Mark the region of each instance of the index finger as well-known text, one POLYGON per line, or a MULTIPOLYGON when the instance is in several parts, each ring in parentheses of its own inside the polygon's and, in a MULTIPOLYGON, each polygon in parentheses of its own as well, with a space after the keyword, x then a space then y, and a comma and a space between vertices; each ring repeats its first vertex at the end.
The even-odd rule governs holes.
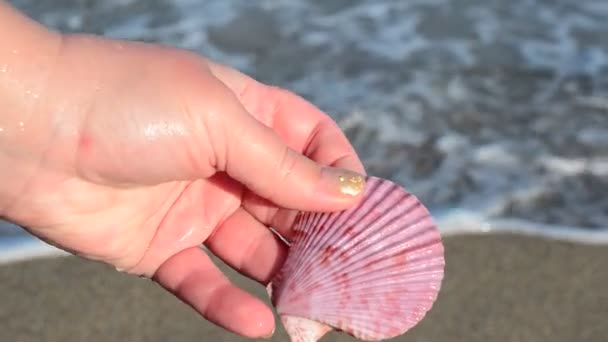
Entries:
POLYGON ((286 90, 261 83, 248 76, 233 69, 210 61, 209 66, 214 75, 229 87, 248 112, 265 125, 272 128, 288 146, 321 164, 344 168, 360 173, 365 174, 364 168, 354 149, 341 129, 329 116, 301 97, 286 90))

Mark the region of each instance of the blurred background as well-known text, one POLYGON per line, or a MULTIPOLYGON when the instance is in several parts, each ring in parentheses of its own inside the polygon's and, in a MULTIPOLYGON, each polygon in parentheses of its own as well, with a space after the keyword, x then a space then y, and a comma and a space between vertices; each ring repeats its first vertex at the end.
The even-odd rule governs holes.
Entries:
MULTIPOLYGON (((263 82, 275 84, 302 95, 332 116, 347 133, 370 174, 398 181, 430 207, 446 237, 448 269, 445 296, 438 301, 438 309, 411 334, 410 341, 604 341, 608 333, 605 322, 608 317, 607 268, 601 264, 608 254, 608 149, 608 3, 604 0, 408 0, 400 1, 378 0, 239 1, 201 0, 15 0, 10 2, 41 23, 66 32, 89 32, 109 37, 156 42, 190 49, 245 72, 263 82), (497 234, 454 237, 464 232, 497 234)), ((119 309, 107 305, 99 315, 108 319, 103 329, 92 328, 87 318, 59 341, 112 340, 173 341, 177 333, 143 337, 121 325, 106 316, 119 309)), ((106 304, 117 291, 157 291, 101 268, 71 260, 59 261, 90 275, 107 272, 106 304)), ((36 288, 34 284, 48 284, 48 279, 36 275, 51 266, 29 263, 3 267, 0 278, 13 282, 17 288, 36 288)), ((31 319, 38 323, 38 330, 15 323, 9 331, 13 339, 22 335, 25 341, 55 341, 48 331, 61 322, 54 321, 51 307, 31 319)), ((0 223, 0 246, 14 255, 48 253, 33 240, 24 240, 22 231, 0 223)), ((132 294, 132 305, 116 304, 124 311, 143 305, 168 305, 165 320, 172 321, 172 313, 195 325, 201 324, 186 311, 176 314, 170 297, 160 304, 132 294)), ((22 294, 21 300, 8 306, 6 315, 42 303, 22 294)), ((96 291, 97 285, 74 274, 74 291, 96 291)), ((205 341, 223 339, 220 330, 211 330, 205 341)), ((73 306, 66 306, 70 316, 83 317, 73 306)), ((62 285, 47 290, 61 298, 62 285)), ((158 330, 159 322, 143 323, 158 330)), ((195 329, 186 324, 181 333, 195 329)), ((66 269, 52 264, 57 273, 66 269)))

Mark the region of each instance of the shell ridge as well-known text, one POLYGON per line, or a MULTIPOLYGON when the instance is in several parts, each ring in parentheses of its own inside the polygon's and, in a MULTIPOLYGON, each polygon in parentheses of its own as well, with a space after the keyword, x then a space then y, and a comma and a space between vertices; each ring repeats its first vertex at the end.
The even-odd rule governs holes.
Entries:
MULTIPOLYGON (((430 266, 426 266, 427 269, 423 271, 418 270, 402 271, 395 266, 388 266, 384 269, 375 271, 374 275, 367 278, 353 276, 353 280, 359 278, 359 281, 350 281, 348 284, 350 290, 354 293, 362 293, 369 297, 371 290, 375 290, 376 286, 395 285, 405 285, 414 284, 421 281, 421 278, 428 283, 431 278, 434 282, 429 284, 429 288, 433 287, 435 282, 441 282, 442 278, 442 271, 443 263, 438 259, 433 262, 429 262, 430 266), (398 276, 404 276, 408 275, 406 280, 399 281, 392 279, 398 276), (396 269, 392 273, 391 269, 396 269), (376 285, 368 285, 373 283, 376 285)), ((336 297, 335 293, 331 292, 335 289, 327 287, 319 289, 312 300, 321 302, 327 305, 331 303, 340 301, 336 297)))
MULTIPOLYGON (((436 264, 430 270, 405 273, 409 276, 407 280, 402 281, 391 279, 395 276, 390 277, 378 275, 377 277, 371 278, 367 281, 362 281, 351 284, 351 289, 355 292, 365 293, 366 297, 371 296, 376 293, 385 293, 380 290, 376 289, 376 285, 369 285, 372 281, 377 282, 377 286, 392 285, 403 285, 403 286, 422 282, 421 278, 425 278, 426 282, 430 278, 439 283, 442 279, 440 278, 441 264, 436 264), (377 291, 372 293, 372 290, 377 291), (413 279, 409 279, 410 276, 413 279)), ((326 292, 314 297, 315 299, 327 304, 338 301, 331 297, 331 293, 326 291, 326 292)), ((427 288, 432 288, 435 283, 431 283, 427 288)), ((412 292, 414 291, 408 290, 405 292, 412 292)), ((357 304, 354 301, 352 305, 357 304)), ((394 290, 386 290, 389 291, 396 291, 394 290)))
MULTIPOLYGON (((412 268, 404 268, 401 266, 393 264, 387 264, 382 267, 369 272, 363 272, 356 274, 349 274, 349 280, 336 281, 339 284, 348 283, 351 287, 351 288, 360 284, 367 284, 372 282, 370 281, 376 281, 385 280, 389 278, 401 275, 406 275, 413 277, 420 274, 419 268, 427 268, 427 271, 436 271, 431 267, 436 267, 440 269, 445 265, 439 256, 429 259, 425 259, 427 263, 421 263, 419 262, 413 263, 412 268)), ((327 287, 324 286, 318 289, 318 293, 315 293, 315 297, 321 297, 327 287)))
POLYGON ((376 292, 373 296, 366 297, 368 302, 362 303, 345 308, 339 305, 336 305, 324 307, 324 311, 323 315, 319 315, 318 320, 324 320, 331 314, 335 314, 345 318, 351 318, 356 317, 360 311, 362 316, 368 317, 372 315, 380 314, 388 309, 395 310, 395 305, 392 303, 382 304, 381 301, 388 296, 394 296, 394 297, 403 299, 403 308, 398 311, 408 311, 411 306, 420 303, 419 297, 426 298, 424 302, 430 302, 435 301, 437 289, 429 287, 423 290, 409 291, 410 290, 376 292), (402 298, 406 298, 409 296, 415 296, 415 300, 408 300, 402 298), (378 303, 372 306, 374 302, 378 303))
MULTIPOLYGON (((368 211, 362 219, 370 218, 369 214, 383 205, 381 204, 386 204, 386 198, 390 195, 387 193, 393 192, 400 189, 394 187, 391 189, 387 189, 387 192, 383 194, 385 196, 379 197, 378 201, 373 203, 369 206, 368 211)), ((356 236, 358 237, 361 232, 364 232, 370 234, 377 232, 372 228, 375 228, 382 219, 378 220, 371 220, 372 222, 368 228, 360 231, 356 236)), ((413 195, 403 191, 399 191, 398 195, 392 200, 398 203, 406 200, 413 195)), ((355 243, 349 247, 356 247, 356 245, 364 240, 350 239, 355 243)), ((401 212, 397 213, 391 213, 390 217, 397 217, 401 216, 401 212)), ((382 208, 384 212, 387 208, 382 208)))
MULTIPOLYGON (((437 290, 426 292, 432 295, 424 296, 425 300, 413 300, 402 302, 402 305, 395 306, 393 302, 387 304, 376 300, 373 306, 369 304, 362 304, 355 310, 350 311, 346 316, 344 310, 337 308, 331 312, 325 312, 322 317, 317 315, 314 319, 325 324, 340 328, 345 331, 360 331, 354 335, 358 335, 365 326, 373 325, 369 328, 373 331, 378 328, 375 324, 368 324, 370 316, 380 317, 378 316, 387 317, 383 322, 384 327, 390 323, 399 330, 396 334, 399 334, 409 329, 413 321, 419 320, 421 314, 417 314, 415 319, 412 320, 409 316, 413 313, 420 312, 426 313, 431 307, 437 296, 437 290), (340 324, 345 321, 349 321, 348 325, 340 324), (404 319, 395 319, 401 317, 404 319)), ((401 293, 405 294, 408 292, 402 291, 401 293)), ((372 298, 369 303, 373 302, 372 298)))
MULTIPOLYGON (((404 216, 398 215, 387 218, 387 221, 378 220, 371 225, 367 230, 376 232, 370 239, 364 239, 354 242, 348 248, 354 252, 352 258, 348 264, 342 266, 343 268, 347 268, 354 264, 355 264, 362 260, 383 252, 386 247, 375 250, 368 251, 368 253, 355 253, 359 248, 364 247, 363 249, 368 246, 393 237, 390 233, 396 230, 399 235, 399 228, 406 231, 409 227, 405 224, 397 226, 391 226, 394 222, 402 218, 404 216), (377 226, 381 227, 376 229, 377 226)), ((407 212, 407 207, 403 212, 407 212)))
MULTIPOLYGON (((378 196, 377 200, 364 206, 365 210, 353 210, 350 215, 349 219, 356 220, 358 225, 367 225, 369 221, 373 222, 373 211, 379 207, 384 201, 384 196, 378 196)), ((345 241, 353 241, 357 243, 364 241, 365 237, 369 234, 373 233, 373 229, 360 229, 350 236, 346 234, 342 236, 337 240, 332 241, 336 243, 341 243, 345 241)), ((392 191, 388 186, 382 194, 385 195, 392 191)), ((349 247, 356 246, 356 245, 344 246, 349 247)), ((376 187, 380 187, 377 184, 376 187)), ((336 231, 340 231, 338 228, 336 231)))
MULTIPOLYGON (((384 262, 386 263, 376 265, 372 270, 366 271, 363 266, 358 267, 348 274, 348 280, 351 292, 360 292, 367 293, 370 289, 366 288, 362 290, 359 289, 358 283, 368 284, 378 280, 379 279, 383 280, 382 285, 406 284, 409 282, 395 282, 385 278, 411 273, 408 269, 399 264, 395 265, 394 262, 384 262)), ((314 295, 310 300, 312 304, 319 303, 325 306, 332 306, 329 304, 339 300, 332 291, 336 291, 329 286, 321 286, 314 289, 314 295)), ((432 241, 423 241, 413 247, 424 248, 432 248, 437 244, 441 243, 440 237, 436 234, 426 234, 428 239, 432 239, 432 241)), ((325 284, 331 284, 332 276, 327 274, 320 274, 318 282, 325 284)), ((300 289, 301 292, 310 292, 308 286, 302 286, 300 289)), ((443 263, 439 257, 436 264, 440 267, 443 263)), ((345 281, 334 281, 332 282, 342 285, 345 281)), ((430 260, 426 260, 428 265, 430 260)), ((409 269, 412 265, 408 265, 409 269)))
MULTIPOLYGON (((319 301, 328 309, 332 307, 339 312, 341 309, 343 314, 344 306, 336 302, 335 298, 335 294, 329 296, 325 302, 325 298, 320 298, 326 296, 318 296, 322 293, 318 293, 314 301, 319 301)), ((432 292, 434 288, 439 288, 441 280, 441 277, 436 277, 434 282, 431 284, 426 286, 424 293, 428 293, 432 292)), ((364 317, 368 317, 370 310, 369 305, 367 306, 363 306, 359 308, 355 307, 347 307, 351 310, 356 309, 363 311, 364 311, 364 317)), ((315 315, 314 319, 324 323, 329 324, 333 326, 334 322, 329 321, 322 317, 316 316, 315 315)), ((402 293, 404 296, 413 291, 402 290, 400 291, 393 291, 393 296, 396 293, 402 293)), ((378 292, 372 297, 381 297, 385 292, 378 292)), ((438 270, 431 272, 442 275, 442 271, 440 268, 438 270)), ((443 264, 441 260, 437 260, 439 268, 443 264)), ((381 278, 386 278, 386 276, 380 275, 381 278)), ((401 284, 404 285, 409 282, 405 282, 401 284)), ((367 284, 371 283, 370 281, 366 281, 367 284)), ((351 313, 350 317, 355 317, 351 315, 355 313, 351 313)), ((332 309, 327 311, 333 311, 332 309)), ((428 279, 426 281, 428 284, 428 279)), ((372 300, 374 298, 369 298, 372 300)))
MULTIPOLYGON (((425 279, 431 283, 440 282, 443 276, 441 271, 444 266, 440 259, 429 261, 427 269, 422 269, 418 268, 411 270, 403 271, 393 266, 377 272, 368 277, 361 277, 357 280, 353 277, 353 281, 340 283, 339 285, 347 284, 352 292, 360 292, 366 296, 370 294, 367 290, 375 288, 375 285, 368 285, 373 282, 377 282, 378 286, 384 285, 407 284, 414 284, 420 281, 421 278, 429 277, 425 279), (407 276, 407 279, 399 280, 394 279, 403 276, 407 276)), ((331 288, 325 287, 319 290, 311 299, 320 300, 324 303, 337 302, 343 298, 331 294, 331 288)))
MULTIPOLYGON (((364 220, 367 216, 377 206, 375 205, 383 200, 379 198, 367 211, 361 210, 365 205, 364 201, 360 201, 355 207, 339 212, 344 216, 344 222, 340 225, 342 226, 350 220, 364 220)), ((381 187, 382 183, 372 180, 370 184, 369 182, 365 189, 366 195, 372 193, 377 190, 381 187)), ((343 232, 339 229, 333 229, 330 236, 325 238, 327 242, 331 240, 331 241, 336 242, 332 237, 336 237, 340 238, 340 233, 343 232)), ((339 222, 335 221, 336 222, 332 222, 332 226, 339 222)))
MULTIPOLYGON (((381 249, 371 250, 366 254, 359 256, 358 261, 375 257, 385 253, 384 257, 392 257, 413 251, 413 250, 427 247, 423 243, 416 240, 425 236, 429 230, 434 228, 434 223, 428 219, 428 225, 424 226, 427 230, 416 229, 418 230, 411 229, 414 225, 429 218, 428 214, 421 213, 422 216, 414 218, 415 220, 398 225, 393 225, 394 222, 404 217, 393 217, 390 221, 385 223, 385 227, 392 227, 385 235, 377 234, 377 239, 369 242, 379 244, 380 241, 385 241, 393 238, 393 241, 396 234, 400 239, 395 241, 386 243, 381 249), (412 244, 408 247, 403 245, 401 239, 407 239, 412 244), (395 231, 395 235, 390 234, 395 231)), ((433 232, 429 239, 437 239, 427 242, 431 245, 442 241, 438 233, 433 232)), ((374 258, 362 267, 372 264, 376 259, 374 258)))
MULTIPOLYGON (((303 263, 303 262, 309 254, 318 249, 318 246, 321 241, 315 238, 320 234, 315 234, 316 230, 306 232, 305 244, 304 244, 298 248, 293 247, 297 250, 297 258, 291 258, 294 262, 298 262, 293 266, 297 269, 289 275, 290 283, 294 282, 298 284, 298 289, 301 290, 305 288, 303 283, 301 282, 301 278, 310 274, 309 269, 311 265, 303 263)), ((323 227, 327 225, 329 221, 334 221, 338 219, 337 215, 335 213, 328 215, 324 215, 321 213, 309 213, 308 216, 318 216, 319 220, 315 222, 315 227, 323 227)))
POLYGON ((413 264, 421 259, 428 257, 430 252, 434 252, 442 255, 441 256, 437 255, 437 257, 443 258, 444 251, 442 241, 440 238, 438 240, 428 241, 424 242, 424 245, 419 248, 413 248, 408 251, 408 263, 413 264))
POLYGON ((311 226, 315 227, 324 226, 327 221, 331 220, 331 215, 323 215, 322 213, 310 212, 303 215, 306 220, 301 223, 299 227, 299 230, 304 237, 304 239, 300 241, 299 248, 294 248, 297 254, 296 255, 300 256, 304 253, 309 249, 311 244, 316 243, 314 238, 316 231, 316 229, 312 231, 306 228, 311 226))
MULTIPOLYGON (((368 242, 363 238, 355 243, 347 247, 351 248, 344 248, 353 251, 353 255, 349 255, 349 260, 345 263, 341 263, 336 267, 332 267, 333 272, 329 272, 328 276, 335 276, 338 272, 342 272, 346 269, 348 269, 360 262, 362 260, 371 256, 379 254, 384 252, 384 248, 380 250, 372 251, 365 253, 355 253, 362 244, 366 244, 368 242)), ((359 233, 357 235, 367 232, 374 231, 373 226, 369 229, 363 230, 359 233)), ((393 217, 391 217, 391 222, 400 218, 402 216, 396 215, 393 217)), ((404 208, 403 212, 407 212, 408 208, 404 208)), ((386 236, 385 234, 384 238, 389 238, 393 236, 386 236)), ((400 228, 397 227, 392 229, 394 230, 400 228)), ((415 206, 417 202, 410 206, 415 206)), ((410 196, 406 196, 406 198, 410 196)), ((380 234, 377 235, 380 236, 380 234)))
POLYGON ((297 239, 303 237, 305 242, 307 240, 307 236, 303 235, 302 225, 305 224, 311 220, 313 215, 308 213, 300 212, 297 215, 294 221, 294 229, 295 233, 288 250, 288 254, 284 263, 281 268, 272 281, 273 303, 276 307, 279 305, 283 297, 283 289, 287 288, 290 282, 288 275, 293 274, 294 265, 295 261, 299 260, 299 254, 301 254, 301 250, 297 247, 303 243, 301 239, 297 239))
POLYGON ((327 220, 327 217, 324 217, 318 213, 301 213, 297 222, 295 230, 299 233, 301 238, 292 245, 289 250, 290 254, 292 254, 297 257, 301 255, 306 248, 310 242, 312 238, 310 232, 305 229, 307 226, 314 225, 318 225, 323 219, 327 220))
POLYGON ((416 305, 421 301, 421 297, 424 302, 433 302, 436 298, 436 292, 441 288, 437 285, 430 286, 420 283, 398 283, 396 284, 386 283, 381 286, 398 286, 404 289, 391 291, 392 290, 375 291, 372 295, 372 291, 376 290, 372 287, 364 289, 371 293, 365 296, 365 301, 358 300, 359 302, 345 307, 342 302, 321 302, 327 304, 323 306, 323 313, 313 317, 318 320, 324 322, 330 314, 340 315, 341 317, 350 319, 356 316, 359 311, 365 317, 374 316, 390 309, 396 311, 394 302, 382 304, 383 300, 389 296, 401 301, 403 308, 397 311, 407 312, 412 305, 416 305), (416 288, 412 291, 410 287, 416 288), (409 297, 413 297, 413 299, 406 299, 409 297))
MULTIPOLYGON (((370 219, 369 221, 372 221, 367 228, 368 229, 363 229, 359 231, 350 238, 348 236, 344 236, 339 242, 345 242, 345 248, 353 248, 355 249, 359 247, 361 243, 366 243, 365 236, 360 236, 363 234, 367 234, 367 235, 379 232, 374 229, 383 220, 374 220, 376 221, 370 219), (350 242, 350 244, 347 243, 350 242)), ((405 200, 409 197, 409 193, 404 193, 400 200, 405 200)), ((372 206, 368 215, 375 209, 376 209, 380 206, 379 205, 372 206)), ((397 219, 400 217, 396 214, 393 218, 397 219)), ((370 218, 366 215, 363 219, 370 218)))
MULTIPOLYGON (((440 247, 442 241, 438 239, 430 241, 426 244, 420 246, 403 252, 404 253, 411 253, 412 250, 424 250, 426 252, 431 251, 435 251, 434 255, 430 255, 432 258, 425 258, 421 261, 417 259, 407 261, 405 265, 401 264, 396 264, 392 261, 379 262, 374 259, 375 267, 369 267, 369 265, 365 265, 353 270, 350 274, 353 279, 359 278, 360 279, 371 276, 377 273, 388 275, 384 273, 395 270, 395 273, 388 273, 392 276, 399 274, 404 275, 410 275, 410 271, 419 267, 424 267, 425 263, 427 266, 436 262, 440 262, 440 265, 444 265, 443 259, 440 254, 444 253, 440 247)), ((401 253, 397 252, 391 256, 400 256, 401 253)), ((357 283, 351 280, 351 285, 357 283)))
MULTIPOLYGON (((303 229, 309 223, 316 223, 324 218, 323 216, 317 213, 311 213, 308 212, 304 213, 299 213, 294 224, 294 230, 299 233, 302 238, 293 242, 289 249, 287 258, 284 264, 278 274, 281 276, 282 282, 276 284, 277 287, 284 288, 288 288, 292 283, 294 278, 300 270, 298 261, 302 260, 301 255, 305 250, 305 248, 300 248, 301 245, 306 246, 311 239, 311 235, 303 229)), ((277 309, 280 309, 280 305, 282 298, 282 292, 277 292, 277 309)))
MULTIPOLYGON (((396 234, 399 234, 403 231, 409 231, 412 225, 410 221, 405 221, 406 218, 415 220, 419 219, 423 219, 430 214, 427 212, 419 212, 420 217, 411 218, 411 213, 417 208, 421 206, 421 204, 415 197, 410 195, 411 196, 404 196, 402 200, 401 199, 403 205, 395 205, 396 209, 394 215, 387 215, 382 219, 374 222, 374 226, 370 227, 375 229, 378 225, 387 229, 380 229, 376 232, 385 232, 385 230, 397 230, 396 234), (394 225, 394 223, 401 219, 405 220, 398 225, 394 225), (405 205, 405 201, 409 199, 412 202, 407 206, 405 205), (401 230, 397 229, 401 227, 401 230)), ((381 234, 377 234, 378 238, 383 237, 381 234)))
MULTIPOLYGON (((379 257, 385 259, 399 256, 411 253, 417 250, 428 249, 433 247, 437 244, 441 244, 441 238, 436 234, 430 234, 426 231, 420 231, 415 234, 407 237, 411 243, 410 247, 403 245, 402 241, 393 241, 384 245, 382 249, 373 250, 358 258, 357 263, 363 260, 369 260, 368 262, 359 266, 358 269, 364 269, 371 266, 378 261, 379 257), (423 241, 418 241, 419 238, 423 241), (428 239, 431 241, 426 241, 428 239)), ((344 269, 350 266, 355 264, 356 262, 352 261, 349 265, 344 265, 344 269)), ((391 237, 387 235, 386 240, 391 239, 391 237)))
POLYGON ((328 213, 300 213, 294 222, 295 234, 285 262, 272 283, 281 290, 272 292, 273 302, 279 314, 312 320, 367 341, 387 339, 402 334, 418 323, 433 306, 443 281, 445 262, 441 235, 428 210, 418 198, 394 182, 373 177, 367 177, 366 189, 362 201, 352 208, 338 212, 328 213))
MULTIPOLYGON (((340 237, 341 229, 327 229, 329 235, 323 236, 310 232, 309 234, 311 241, 306 247, 301 248, 302 254, 298 255, 300 260, 306 256, 312 256, 320 254, 324 248, 330 245, 333 237, 340 237)), ((356 210, 361 206, 362 200, 355 208, 334 213, 327 215, 328 219, 322 224, 316 226, 332 227, 337 224, 346 222, 353 218, 354 215, 362 216, 367 215, 373 211, 374 207, 368 208, 367 211, 356 210)), ((311 285, 311 283, 305 280, 307 278, 311 279, 310 273, 306 272, 304 268, 300 268, 300 271, 293 275, 293 280, 297 279, 300 287, 303 289, 311 285)), ((378 184, 372 183, 371 190, 377 188, 378 184)), ((378 202, 383 201, 380 198, 378 202)))
MULTIPOLYGON (((298 283, 298 288, 299 292, 306 292, 319 283, 319 278, 326 280, 335 279, 338 274, 358 263, 362 259, 367 256, 362 253, 354 253, 363 243, 367 246, 366 237, 374 232, 374 229, 361 229, 350 240, 359 240, 348 246, 344 246, 343 250, 352 250, 355 257, 349 255, 349 260, 346 264, 332 265, 322 270, 312 270, 309 273, 309 267, 299 267, 290 281, 298 283)), ((387 217, 391 220, 400 218, 407 214, 411 209, 420 203, 418 199, 395 184, 385 183, 380 196, 377 196, 375 201, 371 203, 367 203, 366 210, 361 210, 360 215, 364 221, 372 221, 372 214, 374 210, 386 203, 385 199, 392 193, 395 193, 393 201, 397 203, 405 203, 404 201, 411 197, 411 202, 406 206, 402 206, 399 211, 387 217)), ((318 254, 323 247, 332 245, 331 237, 339 236, 339 229, 335 229, 325 241, 321 241, 316 248, 307 248, 307 253, 301 256, 318 254)), ((380 188, 377 182, 371 189, 380 188)), ((336 219, 332 221, 332 225, 337 223, 341 220, 336 219)), ((382 213, 389 208, 388 206, 381 208, 382 213)), ((355 210, 349 213, 350 215, 358 213, 355 210)), ((374 224, 383 220, 376 220, 374 224)), ((346 210, 340 213, 345 214, 346 210)), ((428 214, 428 211, 421 214, 428 214)), ((376 251, 376 254, 383 251, 376 251)), ((380 234, 375 235, 380 237, 380 234)))
MULTIPOLYGON (((288 287, 292 284, 297 284, 295 287, 296 291, 291 296, 300 296, 303 292, 304 294, 310 284, 307 285, 305 280, 309 278, 314 278, 319 270, 310 268, 314 265, 304 262, 308 256, 315 254, 315 251, 320 250, 322 247, 323 240, 318 238, 322 234, 316 234, 318 230, 313 230, 306 233, 306 244, 303 246, 294 247, 299 253, 297 258, 288 256, 288 260, 293 260, 295 264, 291 265, 294 271, 289 274, 288 278, 284 284, 284 287, 288 287)), ((307 215, 317 215, 321 219, 315 223, 315 227, 324 227, 333 225, 337 221, 339 220, 343 212, 335 212, 330 214, 318 213, 307 213, 307 215)), ((303 312, 290 312, 290 314, 294 314, 303 315, 303 312)), ((304 225, 302 229, 306 229, 304 225)))
POLYGON ((317 249, 311 249, 307 252, 312 253, 321 251, 322 247, 334 238, 334 237, 340 233, 338 229, 334 229, 333 230, 334 226, 343 224, 344 221, 348 221, 350 217, 350 211, 341 211, 333 213, 329 216, 333 218, 332 220, 328 220, 323 226, 325 230, 326 234, 322 236, 322 237, 318 234, 314 236, 316 244, 317 249))
MULTIPOLYGON (((370 277, 372 274, 381 273, 381 277, 387 277, 384 273, 392 268, 392 262, 387 265, 376 265, 369 270, 365 270, 371 264, 376 264, 387 250, 395 249, 384 256, 393 256, 416 249, 429 248, 441 242, 439 234, 431 234, 426 238, 432 240, 426 242, 422 241, 414 244, 413 246, 404 248, 399 241, 394 242, 382 249, 377 250, 372 253, 368 253, 363 259, 371 259, 367 264, 359 265, 350 272, 348 277, 352 290, 353 283, 351 279, 359 279, 363 276, 370 277)), ((344 273, 346 269, 356 266, 354 261, 340 267, 332 267, 332 269, 324 274, 318 274, 319 278, 323 279, 326 283, 333 278, 340 272, 344 273)), ((314 299, 311 297, 311 301, 321 300, 327 291, 332 289, 326 289, 324 285, 316 289, 314 299)), ((305 284, 300 284, 300 292, 308 292, 309 286, 305 284)), ((425 235, 426 231, 418 231, 416 235, 425 235)), ((314 275, 308 278, 315 279, 314 275)), ((370 281, 368 280, 360 280, 363 281, 370 281)), ((408 208, 413 206, 411 204, 408 208)))
POLYGON ((298 213, 295 219, 293 227, 294 235, 290 241, 288 248, 288 255, 284 264, 281 268, 279 274, 285 273, 283 271, 287 270, 293 262, 291 260, 295 251, 298 249, 292 248, 302 243, 301 242, 302 238, 306 237, 302 235, 302 231, 298 228, 302 225, 302 221, 306 219, 302 213, 298 213))

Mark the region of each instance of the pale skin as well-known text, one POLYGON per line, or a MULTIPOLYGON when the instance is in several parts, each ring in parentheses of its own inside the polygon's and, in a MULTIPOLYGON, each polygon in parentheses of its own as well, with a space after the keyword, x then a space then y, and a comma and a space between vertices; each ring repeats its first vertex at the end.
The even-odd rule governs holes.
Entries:
POLYGON ((241 273, 266 285, 285 259, 287 248, 267 227, 272 226, 288 239, 296 210, 333 211, 349 208, 358 201, 363 184, 354 180, 365 171, 354 150, 338 126, 326 114, 293 93, 261 83, 237 71, 193 53, 169 47, 116 40, 87 35, 67 35, 49 30, 0 1, 0 217, 24 226, 31 233, 52 244, 80 256, 109 264, 121 271, 153 279, 207 319, 232 332, 247 337, 269 337, 276 327, 271 310, 256 298, 232 285, 201 248, 201 244, 241 273))

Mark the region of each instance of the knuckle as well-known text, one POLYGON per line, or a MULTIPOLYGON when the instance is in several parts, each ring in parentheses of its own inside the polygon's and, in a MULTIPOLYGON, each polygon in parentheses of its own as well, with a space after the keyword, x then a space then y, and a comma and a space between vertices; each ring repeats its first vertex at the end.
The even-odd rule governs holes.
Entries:
POLYGON ((284 188, 286 183, 288 183, 291 176, 298 162, 298 157, 295 151, 286 146, 281 153, 281 157, 276 165, 276 172, 277 178, 269 177, 266 194, 267 194, 266 198, 272 201, 277 197, 279 191, 282 191, 284 188))
POLYGON ((298 162, 298 157, 297 153, 293 150, 286 146, 285 146, 282 153, 282 157, 278 167, 278 172, 280 176, 280 181, 282 184, 288 182, 288 180, 294 170, 296 165, 298 162))

